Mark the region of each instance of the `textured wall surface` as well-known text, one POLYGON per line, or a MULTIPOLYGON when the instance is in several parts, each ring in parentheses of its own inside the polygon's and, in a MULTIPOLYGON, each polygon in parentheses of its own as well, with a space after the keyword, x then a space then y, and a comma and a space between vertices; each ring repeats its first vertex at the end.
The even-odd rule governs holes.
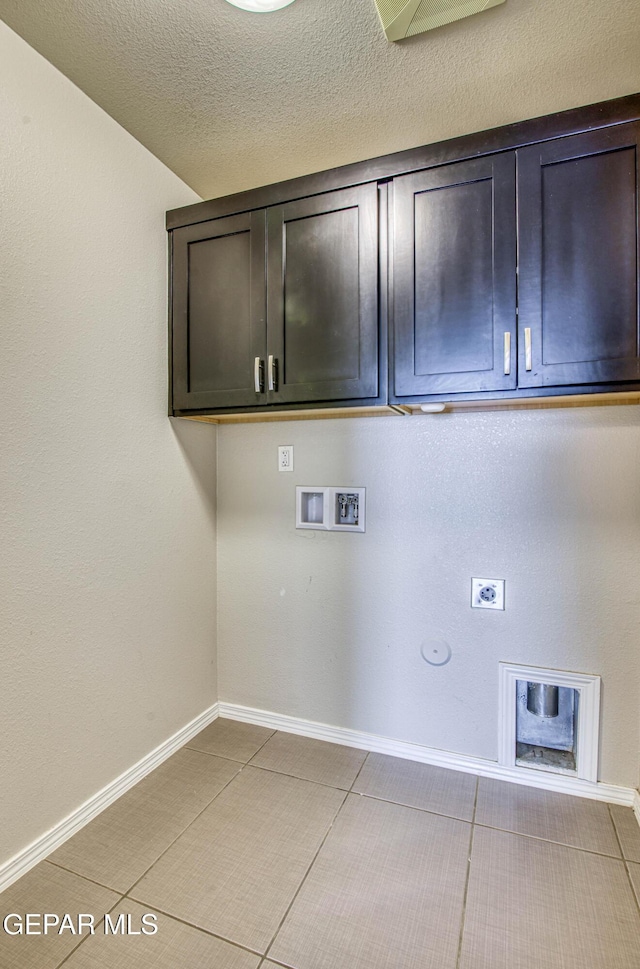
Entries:
POLYGON ((4 862, 215 701, 215 428, 173 424, 166 416, 166 242, 163 221, 165 207, 195 201, 193 193, 91 101, 5 26, 0 24, 0 355, 2 411, 0 462, 0 694, 0 863, 4 862))
POLYGON ((637 785, 640 696, 640 407, 622 407, 303 422, 219 428, 218 446, 219 667, 220 699, 489 759, 497 758, 498 661, 503 661, 600 674, 603 682, 600 780, 627 786, 637 785), (365 535, 295 530, 295 485, 364 485, 367 489, 367 529, 365 535), (470 609, 471 576, 506 579, 506 612, 470 609), (440 667, 428 666, 420 653, 445 643, 453 650, 450 663, 440 667), (278 444, 294 444, 294 474, 277 472, 278 444))
POLYGON ((478 15, 395 44, 386 41, 373 0, 298 0, 283 10, 260 16, 234 8, 224 0, 127 0, 0 0, 0 16, 74 81, 203 197, 217 196, 390 152, 639 91, 640 87, 640 17, 636 0, 511 0, 478 15))

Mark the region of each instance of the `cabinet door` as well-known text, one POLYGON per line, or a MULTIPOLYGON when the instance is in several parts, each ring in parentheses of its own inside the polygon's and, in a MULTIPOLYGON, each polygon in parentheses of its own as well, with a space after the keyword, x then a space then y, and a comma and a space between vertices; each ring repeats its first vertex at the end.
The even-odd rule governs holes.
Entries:
POLYGON ((266 345, 265 215, 262 210, 173 230, 173 349, 173 409, 204 409, 259 405, 266 402, 265 393, 256 391, 256 359, 264 364, 266 345))
POLYGON ((393 375, 395 399, 436 394, 505 390, 515 388, 516 282, 515 155, 511 153, 466 161, 394 179, 393 235, 393 375))
POLYGON ((292 202, 268 209, 267 279, 268 301, 268 354, 273 363, 269 401, 274 403, 354 400, 378 397, 378 212, 377 185, 369 184, 292 202))
POLYGON ((519 293, 519 386, 527 387, 639 381, 638 334, 638 146, 639 124, 625 124, 545 143, 518 151, 518 192, 520 260, 519 293))

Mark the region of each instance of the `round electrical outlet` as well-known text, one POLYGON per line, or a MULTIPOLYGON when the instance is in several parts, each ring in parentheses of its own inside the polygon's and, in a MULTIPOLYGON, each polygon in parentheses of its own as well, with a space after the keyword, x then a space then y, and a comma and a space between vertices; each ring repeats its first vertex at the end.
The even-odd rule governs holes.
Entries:
POLYGON ((504 580, 477 577, 472 579, 471 588, 471 607, 478 608, 493 610, 504 610, 504 580))

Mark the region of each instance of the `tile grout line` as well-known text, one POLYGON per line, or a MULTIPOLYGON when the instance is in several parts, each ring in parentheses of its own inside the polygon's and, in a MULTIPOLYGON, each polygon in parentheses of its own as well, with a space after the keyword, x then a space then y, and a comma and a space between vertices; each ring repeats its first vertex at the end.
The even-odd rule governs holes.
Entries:
MULTIPOLYGON (((238 770, 220 790, 176 837, 129 888, 124 893, 85 876, 71 869, 66 868, 58 863, 44 859, 44 863, 48 863, 77 877, 82 878, 106 890, 114 892, 120 896, 109 911, 109 915, 123 900, 129 899, 137 904, 141 904, 141 900, 135 898, 130 894, 175 843, 239 775, 245 767, 249 766, 250 762, 236 761, 229 758, 221 758, 232 763, 240 765, 238 770)), ((209 931, 186 920, 180 918, 149 903, 142 901, 142 904, 147 905, 153 910, 164 916, 235 947, 250 954, 260 956, 266 961, 266 953, 273 943, 289 910, 317 857, 346 800, 349 791, 329 785, 318 784, 319 786, 328 787, 333 790, 338 790, 344 793, 344 798, 306 872, 273 938, 264 954, 241 945, 232 940, 209 931)), ((71 951, 55 969, 59 969, 90 935, 86 935, 71 951)), ((252 760, 277 732, 274 730, 257 751, 252 756, 252 760)), ((370 753, 368 750, 351 786, 355 783, 370 753)), ((277 771, 269 771, 284 776, 290 776, 300 780, 309 780, 277 771)), ((200 753, 210 753, 206 751, 196 751, 200 753)), ((211 756, 219 757, 219 754, 211 754, 211 756)), ((255 769, 269 769, 253 767, 255 769)))
MULTIPOLYGON (((285 772, 240 762, 232 762, 242 764, 239 770, 234 776, 225 786, 226 787, 232 780, 236 779, 245 767, 251 766, 255 770, 263 770, 269 773, 290 777, 297 780, 300 780, 326 788, 343 792, 347 794, 354 794, 358 796, 394 805, 438 817, 446 818, 468 824, 475 824, 480 827, 503 832, 567 848, 616 860, 622 860, 627 861, 621 849, 620 855, 609 854, 603 851, 599 851, 581 846, 551 839, 521 831, 489 824, 485 822, 479 822, 475 821, 476 808, 477 804, 477 793, 474 802, 473 815, 472 813, 473 820, 455 815, 432 810, 403 802, 381 797, 363 792, 353 791, 353 787, 357 780, 364 766, 368 757, 371 752, 367 752, 367 756, 362 766, 359 770, 350 788, 342 788, 305 778, 295 774, 289 774, 285 772)), ((95 884, 113 891, 119 891, 110 886, 105 885, 77 872, 72 869, 67 869, 58 863, 44 859, 46 861, 72 873, 95 883, 95 884)), ((223 788, 205 807, 200 813, 207 809, 222 792, 223 788)), ((180 837, 187 829, 201 815, 199 815, 176 837, 180 837)), ((479 775, 476 777, 477 787, 481 778, 479 775)), ((620 843, 616 829, 616 839, 619 845, 620 843)), ((150 868, 144 872, 141 878, 149 872, 150 868)), ((159 856, 150 867, 152 867, 161 856, 159 856)), ((133 886, 126 891, 130 891, 133 886)))
POLYGON ((637 906, 640 914, 640 895, 635 889, 633 881, 631 877, 630 863, 628 860, 624 859, 625 868, 637 906))
POLYGON ((620 849, 628 881, 637 906, 640 914, 640 898, 637 894, 631 877, 628 860, 625 856, 622 844, 611 808, 611 805, 607 805, 614 830, 620 849))
MULTIPOLYGON (((252 765, 250 761, 246 762, 232 760, 228 758, 221 758, 231 763, 240 765, 238 771, 224 786, 187 825, 142 874, 126 891, 125 895, 129 894, 173 845, 217 798, 232 781, 236 779, 245 767, 252 766, 254 770, 262 770, 282 776, 286 776, 301 780, 334 790, 346 791, 345 789, 306 778, 301 778, 297 775, 252 765)), ((615 824, 612 820, 617 842, 620 846, 621 854, 617 856, 571 844, 501 827, 480 822, 475 820, 479 790, 480 775, 476 775, 476 792, 471 823, 478 826, 568 848, 603 857, 626 861, 619 840, 615 824)), ((382 802, 388 803, 440 817, 444 817, 466 823, 470 823, 468 819, 438 812, 382 797, 353 791, 354 786, 358 779, 371 753, 368 751, 350 787, 345 793, 354 793, 359 796, 382 802)), ((44 861, 111 891, 120 891, 86 876, 81 873, 62 865, 47 858, 44 861)), ((273 733, 252 756, 254 758, 278 730, 273 733)), ((219 757, 219 754, 211 754, 211 756, 219 757)), ((607 805, 610 813, 611 805, 607 805)), ((197 751, 203 753, 209 752, 197 751)))
MULTIPOLYGON (((259 964, 258 969, 262 969, 266 966, 268 959, 268 955, 288 915, 312 868, 338 817, 348 798, 349 794, 353 793, 353 788, 363 769, 370 755, 371 751, 365 751, 365 756, 350 786, 346 792, 343 800, 311 863, 292 899, 273 937, 266 949, 261 963, 259 964)), ((336 790, 344 790, 339 788, 332 788, 336 790)), ((277 966, 283 964, 276 962, 277 966)))
POLYGON ((616 839, 616 841, 619 847, 622 858, 626 861, 622 845, 617 828, 613 815, 611 811, 610 805, 607 805, 608 813, 614 832, 616 839))
POLYGON ((341 787, 320 781, 314 780, 308 777, 303 777, 298 774, 292 774, 275 768, 267 767, 256 764, 249 763, 243 766, 250 767, 254 770, 258 770, 273 774, 280 776, 287 777, 332 790, 342 791, 345 793, 351 793, 351 788, 341 787))
MULTIPOLYGON (((346 788, 305 777, 275 768, 253 763, 253 761, 276 733, 283 733, 287 736, 292 736, 285 732, 276 730, 272 736, 268 738, 262 746, 253 754, 251 760, 244 766, 251 766, 258 769, 302 780, 335 790, 344 791, 351 794, 353 786, 357 780, 371 752, 367 750, 363 751, 365 755, 363 760, 350 787, 346 788)), ((349 747, 350 750, 358 750, 361 748, 353 748, 349 747)), ((319 741, 323 743, 331 743, 326 741, 319 741)), ((314 738, 304 738, 313 740, 314 738)))
MULTIPOLYGON (((357 791, 353 791, 353 784, 347 792, 373 800, 391 804, 411 810, 468 824, 473 824, 477 826, 539 841, 615 860, 625 860, 623 855, 612 855, 604 852, 527 833, 476 821, 475 819, 479 781, 482 779, 480 775, 476 775, 476 794, 472 816, 473 820, 420 807, 400 801, 396 801, 357 791)), ((335 790, 344 790, 330 785, 319 785, 330 787, 335 790)), ((284 775, 283 776, 297 777, 297 775, 284 775)), ((359 772, 354 782, 356 783, 359 772)))
POLYGON ((257 950, 248 947, 234 940, 211 931, 195 923, 189 921, 181 917, 166 911, 156 905, 134 898, 127 894, 119 901, 132 901, 135 905, 145 906, 153 912, 157 913, 178 923, 203 934, 208 937, 213 938, 230 946, 258 957, 262 957, 262 953, 257 950))
MULTIPOLYGON (((279 731, 272 729, 271 733, 254 753, 250 757, 248 761, 241 760, 212 751, 190 746, 193 740, 197 739, 197 735, 179 749, 189 749, 196 752, 206 754, 209 756, 217 757, 233 763, 240 763, 243 767, 249 765, 253 759, 273 737, 279 731)), ((214 721, 208 726, 211 726, 218 721, 214 721)), ((216 718, 219 720, 224 718, 216 718)))
POLYGON ((474 826, 476 822, 477 807, 479 795, 480 791, 479 790, 480 777, 478 775, 476 779, 476 784, 474 798, 474 802, 471 822, 474 826))
POLYGON ((343 808, 349 796, 349 792, 344 792, 344 797, 325 834, 306 871, 287 908, 271 940, 264 951, 263 958, 266 960, 271 949, 283 925, 291 910, 311 871, 343 808))
MULTIPOLYGON (((216 799, 242 771, 247 764, 242 762, 229 760, 228 763, 239 764, 238 770, 210 800, 206 804, 202 809, 178 834, 164 850, 154 860, 138 879, 137 879, 122 893, 120 889, 116 889, 90 878, 75 870, 64 866, 47 858, 43 859, 43 861, 77 876, 85 879, 99 886, 122 895, 122 897, 126 897, 149 872, 154 866, 175 843, 191 826, 211 805, 216 799)), ((184 746, 178 750, 186 749, 184 746)))
POLYGON ((466 917, 466 912, 470 877, 471 861, 475 828, 475 821, 479 790, 479 777, 477 777, 474 795, 474 802, 470 830, 467 867, 466 872, 459 936, 456 960, 456 969, 459 969, 462 950, 463 939, 466 917))
POLYGON ((41 864, 49 864, 57 868, 73 875, 77 878, 85 880, 97 886, 114 893, 124 896, 121 890, 111 887, 78 872, 63 865, 58 862, 51 861, 49 858, 45 858, 41 864))
POLYGON ((348 793, 353 793, 353 789, 365 765, 366 764, 371 753, 370 751, 366 751, 366 753, 362 763, 354 778, 352 783, 349 789, 348 788, 348 793))
POLYGON ((389 798, 384 798, 379 796, 351 790, 347 793, 352 793, 358 796, 385 803, 393 804, 397 806, 405 808, 409 810, 417 811, 439 817, 443 817, 469 824, 472 823, 471 819, 428 809, 414 805, 401 801, 396 801, 389 798))
POLYGON ((622 855, 611 855, 604 852, 550 839, 506 828, 502 828, 484 823, 475 821, 474 826, 493 830, 544 843, 582 852, 604 858, 608 858, 615 861, 626 861, 622 855))
POLYGON ((279 732, 277 729, 273 729, 272 732, 253 754, 251 755, 250 760, 246 762, 245 766, 250 766, 251 762, 263 749, 270 740, 279 732))
MULTIPOLYGON (((53 969, 59 969, 75 954, 82 944, 86 942, 91 936, 91 932, 83 938, 80 941, 64 958, 61 962, 57 963, 53 969)), ((107 914, 111 914, 121 903, 125 896, 121 896, 112 906, 107 914)), ((104 914, 101 921, 102 923, 104 920, 104 914)))
POLYGON ((179 838, 183 836, 186 832, 212 804, 219 796, 239 775, 242 771, 242 765, 239 769, 229 780, 189 823, 180 832, 143 873, 124 893, 124 897, 128 897, 131 892, 176 842, 179 838))
POLYGON ((182 748, 179 748, 179 750, 187 749, 193 752, 220 759, 235 764, 240 764, 243 766, 247 766, 247 762, 209 751, 187 745, 182 748))
MULTIPOLYGON (((328 785, 319 784, 319 786, 328 787, 333 790, 341 791, 344 795, 343 800, 326 833, 299 885, 274 935, 263 954, 257 951, 244 946, 230 939, 212 932, 186 920, 178 917, 157 907, 150 903, 143 903, 149 905, 153 910, 184 925, 202 932, 207 935, 234 946, 253 955, 262 955, 262 962, 259 964, 258 969, 267 961, 267 954, 274 942, 293 904, 313 865, 346 801, 348 796, 357 780, 369 756, 370 752, 366 751, 363 761, 355 776, 350 788, 346 790, 328 785)), ((128 898, 140 905, 140 900, 134 898, 129 894, 159 860, 163 856, 161 855, 140 878, 137 882, 128 889, 123 898, 128 898)), ((300 778, 295 775, 289 775, 279 771, 269 771, 283 776, 289 776, 298 780, 309 780, 304 778, 300 778)), ((270 736, 252 757, 255 757, 271 738, 270 736)), ((240 770, 228 783, 225 787, 238 777, 240 770)), ((243 767, 252 766, 250 762, 243 763, 243 767)), ((254 766, 254 769, 270 770, 266 768, 261 768, 254 766)), ((223 792, 221 790, 216 797, 223 792)), ((274 731, 272 736, 278 731, 274 731)))

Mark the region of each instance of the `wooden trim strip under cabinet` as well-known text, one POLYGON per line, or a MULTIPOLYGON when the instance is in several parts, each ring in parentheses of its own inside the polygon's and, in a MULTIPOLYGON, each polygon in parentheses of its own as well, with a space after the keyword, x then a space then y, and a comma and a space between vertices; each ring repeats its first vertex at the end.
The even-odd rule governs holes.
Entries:
MULTIPOLYGON (((443 402, 444 410, 438 413, 469 412, 484 412, 506 410, 529 410, 605 406, 640 405, 640 391, 627 392, 565 396, 478 401, 465 401, 443 402)), ((363 417, 406 416, 427 416, 422 411, 420 403, 394 406, 383 406, 375 408, 331 408, 324 410, 308 410, 261 413, 252 413, 213 415, 182 415, 176 418, 215 424, 237 424, 265 422, 335 419, 363 417)))

